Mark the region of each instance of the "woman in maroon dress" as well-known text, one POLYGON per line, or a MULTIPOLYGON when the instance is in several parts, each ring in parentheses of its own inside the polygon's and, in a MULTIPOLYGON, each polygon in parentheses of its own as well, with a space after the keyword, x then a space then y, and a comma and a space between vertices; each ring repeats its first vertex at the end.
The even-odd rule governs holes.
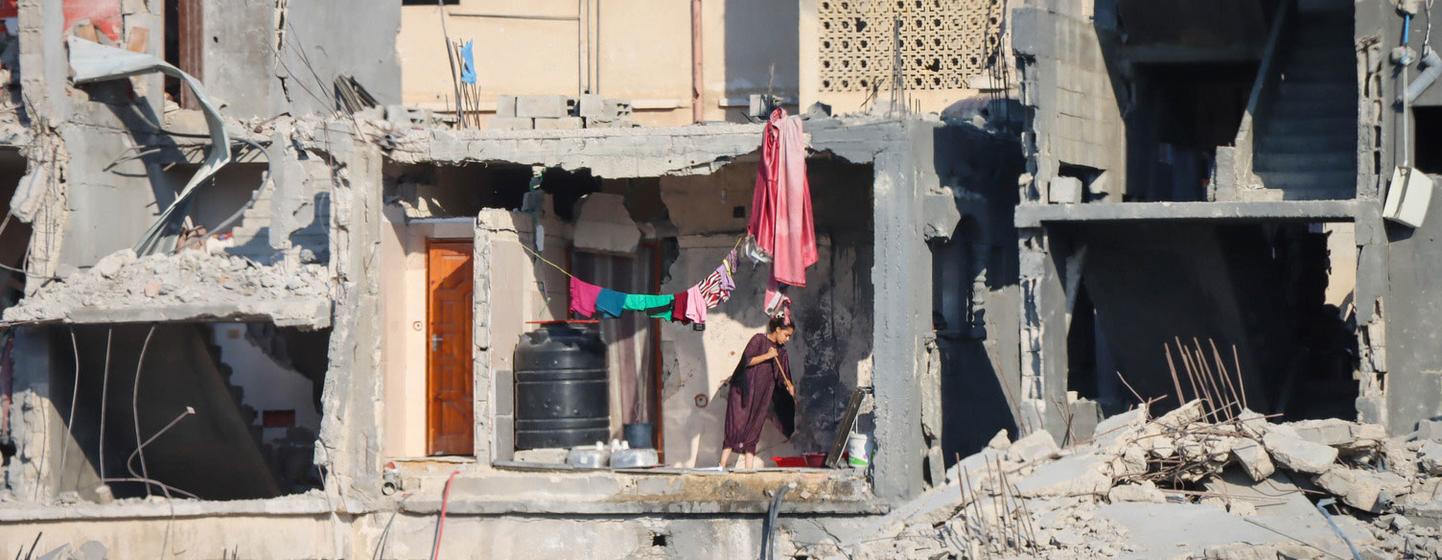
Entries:
POLYGON ((768 322, 766 334, 755 334, 747 345, 730 382, 725 420, 725 432, 719 466, 724 469, 733 451, 742 455, 737 466, 752 469, 757 468, 755 453, 765 422, 771 415, 774 389, 781 388, 795 398, 795 388, 789 377, 789 359, 784 346, 794 334, 794 326, 781 316, 768 322))

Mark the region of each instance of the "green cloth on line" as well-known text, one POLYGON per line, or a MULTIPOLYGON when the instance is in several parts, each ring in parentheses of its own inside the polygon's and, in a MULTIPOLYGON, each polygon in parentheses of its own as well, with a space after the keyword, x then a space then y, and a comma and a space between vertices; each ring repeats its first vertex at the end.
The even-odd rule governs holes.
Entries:
POLYGON ((659 295, 649 294, 626 294, 623 305, 623 310, 640 311, 646 312, 652 318, 669 319, 674 302, 674 294, 659 295))

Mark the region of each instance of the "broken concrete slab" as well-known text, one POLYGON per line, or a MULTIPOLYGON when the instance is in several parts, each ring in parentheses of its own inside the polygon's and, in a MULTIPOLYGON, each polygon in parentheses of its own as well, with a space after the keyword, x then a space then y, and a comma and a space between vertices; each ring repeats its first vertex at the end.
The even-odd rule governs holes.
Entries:
POLYGON ((1345 504, 1368 512, 1379 513, 1390 508, 1396 496, 1407 488, 1407 481, 1392 473, 1367 471, 1339 466, 1335 466, 1321 475, 1314 478, 1314 482, 1323 489, 1337 496, 1345 504))
POLYGON ((1247 439, 1239 441, 1231 447, 1231 455, 1253 481, 1261 481, 1270 477, 1276 470, 1270 456, 1261 444, 1253 440, 1247 439))
POLYGON ((1303 439, 1284 426, 1272 426, 1263 437, 1262 443, 1273 458, 1284 467, 1293 471, 1312 474, 1320 474, 1327 471, 1337 458, 1338 452, 1335 448, 1303 439))
POLYGON ((98 265, 46 285, 3 312, 4 323, 68 323, 72 324, 159 321, 267 320, 281 326, 317 329, 329 327, 331 318, 330 273, 325 265, 313 264, 265 266, 242 257, 188 250, 175 255, 153 255, 138 259, 127 249, 100 259, 98 265))
POLYGON ((1125 529, 1136 549, 1119 557, 1140 559, 1200 557, 1205 549, 1235 544, 1257 545, 1276 544, 1295 544, 1297 539, 1332 553, 1346 553, 1346 547, 1329 532, 1318 532, 1305 527, 1276 524, 1276 520, 1240 516, 1211 505, 1164 503, 1160 504, 1128 502, 1100 506, 1098 512, 1101 516, 1118 524, 1125 529))
POLYGON ((1106 418, 1098 423, 1093 434, 1093 443, 1102 448, 1109 448, 1123 437, 1133 434, 1145 424, 1147 418, 1145 410, 1138 408, 1106 418))
POLYGON ((1168 412, 1153 422, 1164 429, 1179 429, 1187 425, 1202 419, 1205 414, 1202 401, 1198 400, 1194 400, 1168 412))
POLYGON ((1301 438, 1313 442, 1351 451, 1377 447, 1386 436, 1385 428, 1375 424, 1361 424, 1340 419, 1300 420, 1285 425, 1290 428, 1301 438))
POLYGON ((1109 463, 1094 452, 1082 452, 1042 465, 1015 485, 1020 496, 1029 497, 1102 495, 1110 488, 1113 479, 1107 472, 1109 463))
POLYGON ((1032 462, 1053 456, 1059 449, 1050 433, 1045 430, 1039 430, 1012 443, 1006 450, 1006 456, 1008 460, 1016 462, 1032 462))
POLYGON ((1426 440, 1418 451, 1418 466, 1425 472, 1430 475, 1442 475, 1442 444, 1432 440, 1426 440))
POLYGON ((981 474, 989 469, 989 465, 1005 459, 1003 452, 990 448, 986 448, 979 452, 964 458, 946 470, 946 479, 948 483, 960 480, 963 474, 974 482, 981 474))

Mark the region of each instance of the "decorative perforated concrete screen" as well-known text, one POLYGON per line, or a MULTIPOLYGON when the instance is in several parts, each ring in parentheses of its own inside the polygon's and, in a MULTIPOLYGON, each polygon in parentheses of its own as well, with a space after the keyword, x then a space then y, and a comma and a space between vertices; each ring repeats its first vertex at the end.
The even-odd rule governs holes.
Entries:
POLYGON ((996 52, 999 39, 997 32, 1005 0, 819 0, 818 5, 820 83, 822 91, 835 92, 890 91, 895 56, 893 26, 899 26, 903 76, 907 90, 944 90, 965 88, 967 78, 987 71, 988 56, 996 52))

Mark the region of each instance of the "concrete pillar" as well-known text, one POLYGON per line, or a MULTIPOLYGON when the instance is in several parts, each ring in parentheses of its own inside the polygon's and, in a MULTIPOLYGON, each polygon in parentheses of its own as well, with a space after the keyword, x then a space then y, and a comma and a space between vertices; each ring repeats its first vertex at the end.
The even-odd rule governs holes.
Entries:
POLYGON ((322 424, 315 462, 328 467, 329 484, 342 484, 347 499, 379 498, 381 455, 380 390, 380 275, 375 273, 384 223, 380 208, 382 204, 382 157, 377 146, 349 142, 350 138, 334 143, 332 170, 336 177, 332 184, 331 241, 332 267, 337 283, 329 351, 329 366, 324 383, 322 424))
POLYGON ((927 180, 935 181, 932 160, 934 126, 918 122, 903 123, 905 141, 894 143, 876 156, 873 196, 875 263, 871 272, 874 289, 874 369, 875 423, 874 490, 879 497, 898 503, 922 492, 926 446, 922 431, 920 384, 925 365, 924 339, 931 331, 932 257, 924 235, 925 214, 923 206, 927 180))
MULTIPOLYGON (((63 439, 55 434, 66 434, 64 420, 52 401, 51 366, 49 337, 43 328, 22 328, 16 330, 14 345, 13 389, 9 420, 16 452, 5 473, 8 485, 18 499, 47 501, 55 495, 56 478, 54 474, 63 439)), ((73 457, 70 462, 85 461, 84 456, 73 457)))
POLYGON ((1022 230, 1019 234, 1021 302, 1020 314, 1021 318, 1021 387, 1019 396, 1018 427, 1024 434, 1047 428, 1057 440, 1061 441, 1064 429, 1061 412, 1053 402, 1065 403, 1067 367, 1066 338, 1066 294, 1051 251, 1050 240, 1043 228, 1022 230))

